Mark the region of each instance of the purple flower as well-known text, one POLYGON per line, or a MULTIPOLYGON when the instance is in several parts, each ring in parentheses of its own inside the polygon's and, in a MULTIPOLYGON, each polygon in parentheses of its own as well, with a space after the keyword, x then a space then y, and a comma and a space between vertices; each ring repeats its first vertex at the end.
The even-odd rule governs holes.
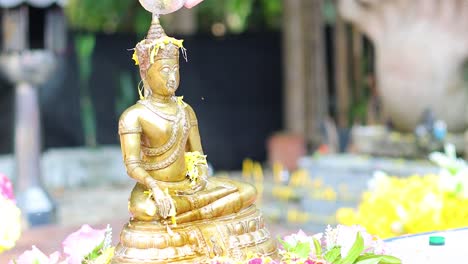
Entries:
POLYGON ((89 225, 83 225, 79 230, 71 234, 62 242, 63 250, 64 254, 67 256, 68 264, 81 264, 84 258, 87 256, 97 247, 104 241, 105 237, 105 233, 106 229, 99 230, 91 228, 89 225))
POLYGON ((7 199, 14 201, 15 199, 13 191, 13 186, 10 180, 4 174, 0 174, 0 196, 2 196, 6 198, 7 199))

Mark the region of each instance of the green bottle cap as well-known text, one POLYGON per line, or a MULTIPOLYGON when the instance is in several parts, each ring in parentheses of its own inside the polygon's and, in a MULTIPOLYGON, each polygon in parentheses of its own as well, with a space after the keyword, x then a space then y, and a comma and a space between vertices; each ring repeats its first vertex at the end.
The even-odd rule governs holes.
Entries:
POLYGON ((439 236, 430 236, 429 239, 429 245, 433 245, 438 246, 445 245, 445 237, 439 236))

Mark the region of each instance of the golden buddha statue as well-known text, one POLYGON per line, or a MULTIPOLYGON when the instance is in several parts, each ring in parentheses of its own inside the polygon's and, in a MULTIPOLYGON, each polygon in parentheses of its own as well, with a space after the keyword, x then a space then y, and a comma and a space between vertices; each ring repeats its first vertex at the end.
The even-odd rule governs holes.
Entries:
POLYGON ((208 168, 202 147, 195 112, 181 97, 176 97, 175 93, 179 85, 179 50, 186 56, 186 52, 181 41, 167 36, 155 16, 146 39, 137 44, 133 58, 139 66, 145 93, 140 91, 140 100, 123 113, 119 122, 119 132, 123 156, 128 175, 137 181, 131 193, 129 201, 130 220, 121 233, 120 242, 117 247, 113 263, 204 263, 215 257, 229 257, 241 261, 250 252, 266 255, 276 254, 276 244, 265 227, 263 217, 255 207, 256 189, 249 184, 223 178, 207 177, 208 168))

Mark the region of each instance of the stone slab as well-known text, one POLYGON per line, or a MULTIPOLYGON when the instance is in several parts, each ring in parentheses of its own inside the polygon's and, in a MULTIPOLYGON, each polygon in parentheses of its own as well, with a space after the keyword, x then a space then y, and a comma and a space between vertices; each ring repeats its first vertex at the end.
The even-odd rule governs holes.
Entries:
POLYGON ((451 263, 468 263, 468 253, 467 249, 468 241, 468 228, 462 229, 440 232, 435 232, 396 238, 388 240, 389 246, 392 252, 392 254, 402 259, 402 263, 421 263, 428 264, 451 263), (441 246, 433 246, 429 245, 429 236, 441 236, 445 237, 445 245, 441 246))
MULTIPOLYGON (((126 173, 122 158, 120 147, 118 146, 109 145, 95 148, 87 148, 83 147, 71 148, 60 148, 50 149, 42 153, 41 162, 41 179, 44 185, 48 189, 58 189, 113 184, 126 184, 131 181, 126 173)), ((0 158, 0 171, 15 181, 15 164, 13 155, 2 155, 0 158)))

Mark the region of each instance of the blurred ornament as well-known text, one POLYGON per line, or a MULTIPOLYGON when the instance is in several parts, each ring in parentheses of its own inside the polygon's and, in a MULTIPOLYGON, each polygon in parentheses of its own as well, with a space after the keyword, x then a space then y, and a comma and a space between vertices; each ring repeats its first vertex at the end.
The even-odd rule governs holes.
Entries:
POLYGON ((159 15, 163 15, 175 12, 176 11, 183 7, 186 1, 187 0, 139 0, 141 5, 148 11, 154 14, 159 15))
POLYGON ((2 196, 7 199, 10 200, 14 201, 15 199, 13 192, 13 187, 11 182, 8 178, 8 177, 2 174, 0 174, 0 196, 2 196))
POLYGON ((16 242, 19 238, 21 233, 21 212, 12 200, 6 199, 2 196, 0 196, 0 232, 0 256, 3 251, 8 250, 14 247, 16 242))
POLYGON ((442 141, 446 138, 447 134, 447 125, 444 121, 440 120, 437 120, 434 124, 433 131, 433 135, 437 141, 442 141))

